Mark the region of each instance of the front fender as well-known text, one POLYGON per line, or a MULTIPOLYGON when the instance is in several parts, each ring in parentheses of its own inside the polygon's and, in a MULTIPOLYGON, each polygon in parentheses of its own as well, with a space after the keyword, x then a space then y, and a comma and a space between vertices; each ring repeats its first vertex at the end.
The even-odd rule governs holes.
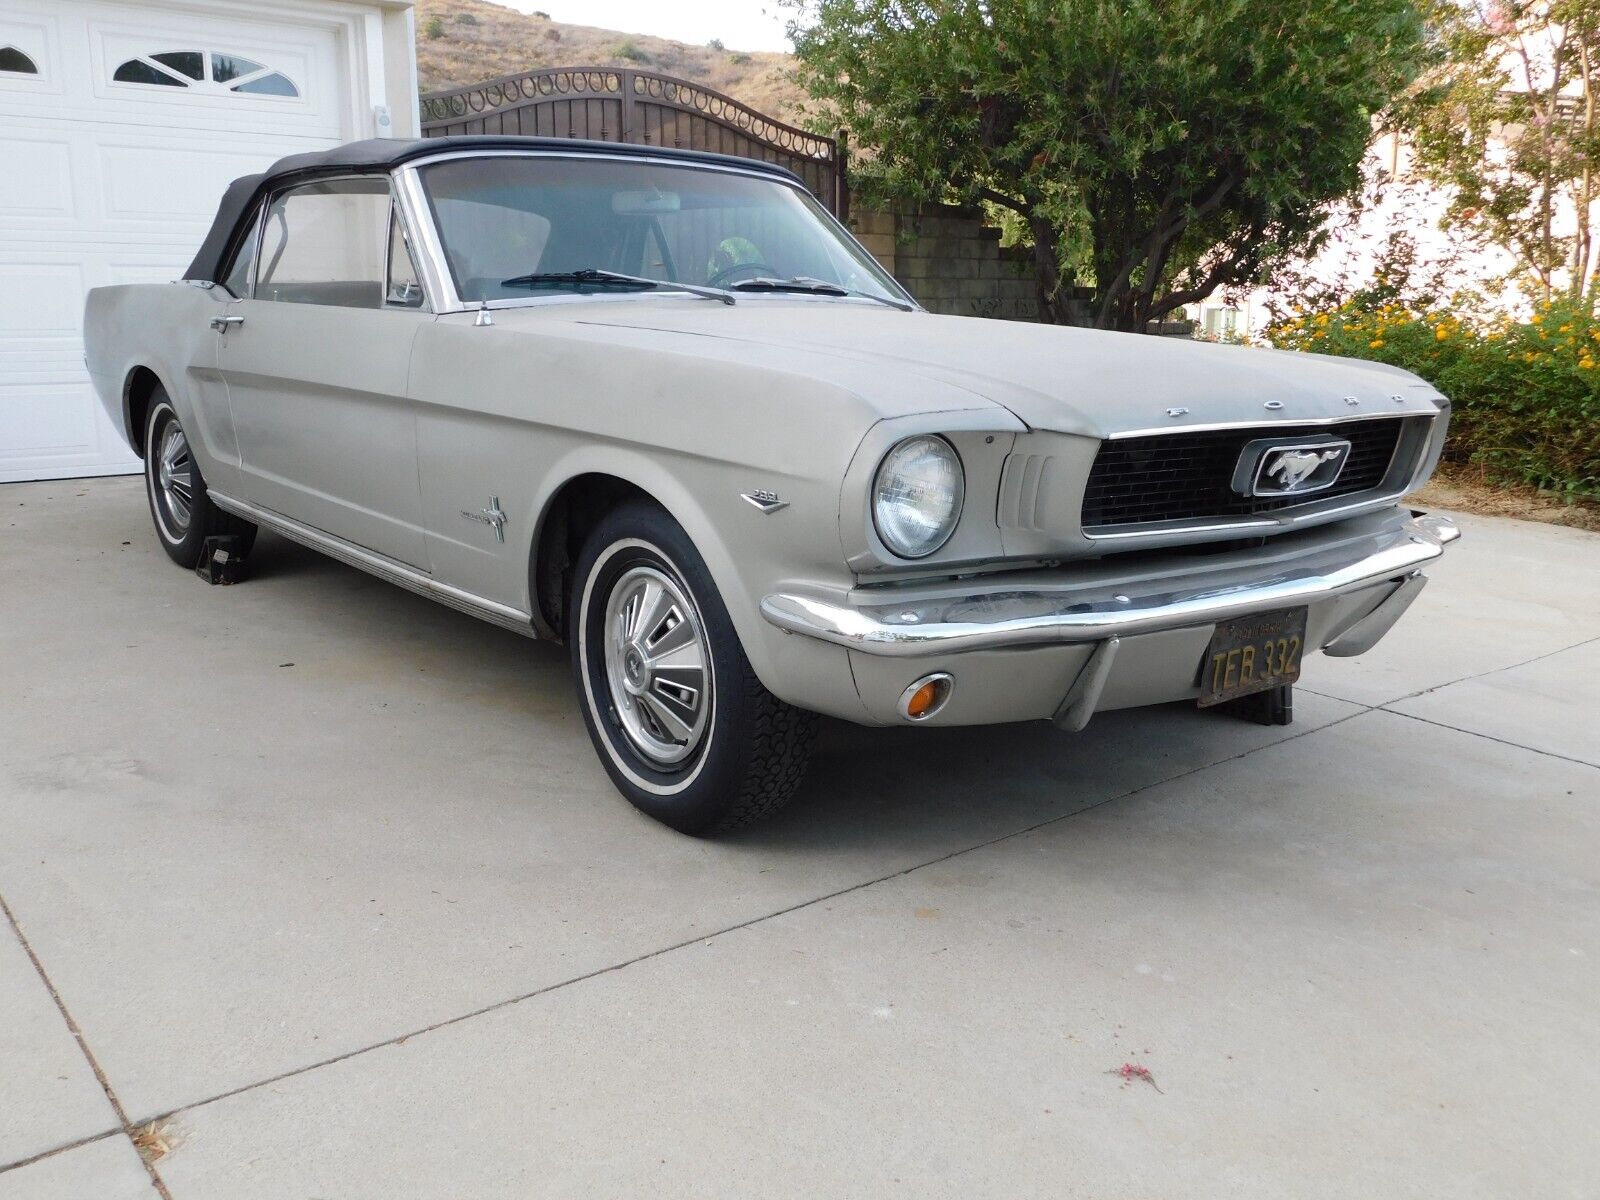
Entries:
MULTIPOLYGON (((587 476, 608 476, 637 488, 655 500, 685 530, 707 566, 754 671, 769 691, 792 704, 857 720, 863 719, 846 654, 779 631, 760 616, 759 600, 781 580, 809 579, 815 584, 838 584, 849 578, 839 557, 836 527, 837 488, 799 477, 775 481, 729 463, 622 446, 588 444, 573 447, 554 464, 536 492, 524 527, 531 529, 528 563, 536 563, 561 495, 568 485, 587 476), (771 514, 746 501, 740 492, 768 485, 789 503, 771 514)), ((537 584, 530 569, 528 609, 542 625, 537 584)))

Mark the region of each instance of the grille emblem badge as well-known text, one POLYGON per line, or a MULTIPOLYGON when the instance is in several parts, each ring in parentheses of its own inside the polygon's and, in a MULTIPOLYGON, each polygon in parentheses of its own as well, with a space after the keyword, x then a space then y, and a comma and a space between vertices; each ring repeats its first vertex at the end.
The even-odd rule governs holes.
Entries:
POLYGON ((1274 442, 1263 438, 1246 446, 1235 473, 1234 487, 1240 494, 1259 497, 1296 496, 1321 491, 1333 486, 1339 478, 1350 453, 1352 443, 1343 439, 1326 438, 1298 443, 1274 442))
POLYGON ((1283 451, 1276 454, 1264 473, 1268 477, 1277 477, 1282 490, 1287 492, 1296 490, 1313 474, 1326 463, 1342 457, 1343 449, 1333 449, 1325 451, 1283 451))

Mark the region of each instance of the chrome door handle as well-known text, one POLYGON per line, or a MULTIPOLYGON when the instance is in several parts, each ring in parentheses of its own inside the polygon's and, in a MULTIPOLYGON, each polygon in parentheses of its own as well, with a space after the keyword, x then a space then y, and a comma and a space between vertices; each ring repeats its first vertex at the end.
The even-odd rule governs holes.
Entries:
POLYGON ((244 321, 244 317, 237 315, 214 316, 210 321, 210 327, 214 330, 225 333, 230 326, 241 325, 244 321))

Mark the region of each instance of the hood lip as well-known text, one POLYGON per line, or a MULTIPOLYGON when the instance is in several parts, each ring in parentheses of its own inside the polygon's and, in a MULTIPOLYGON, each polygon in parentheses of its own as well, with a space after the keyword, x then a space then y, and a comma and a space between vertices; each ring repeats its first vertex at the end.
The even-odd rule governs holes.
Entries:
POLYGON ((1330 417, 1310 418, 1286 418, 1273 414, 1263 419, 1246 419, 1164 426, 1156 426, 1113 431, 1104 435, 1104 440, 1112 441, 1179 433, 1213 432, 1226 430, 1313 427, 1331 427, 1353 422, 1388 419, 1401 419, 1431 415, 1414 408, 1409 407, 1398 410, 1357 412, 1330 417))
MULTIPOLYGON (((959 356, 919 357, 897 345, 833 344, 826 339, 815 340, 802 331, 762 328, 682 327, 669 317, 656 321, 634 312, 570 314, 574 323, 599 328, 644 330, 664 336, 704 338, 818 356, 894 372, 954 390, 1006 413, 1026 431, 1056 433, 1099 441, 1223 429, 1332 426, 1347 421, 1396 416, 1436 416, 1449 407, 1449 399, 1424 380, 1400 368, 1364 360, 1272 350, 1255 360, 1244 357, 1249 347, 1229 347, 1240 355, 1230 366, 1248 390, 1261 390, 1254 368, 1291 361, 1303 368, 1296 383, 1323 389, 1322 372, 1355 372, 1368 377, 1365 386, 1345 380, 1326 388, 1329 397, 1343 393, 1347 404, 1359 390, 1358 407, 1331 413, 1326 402, 1310 413, 1236 408, 1209 421, 1204 413, 1169 412, 1172 424, 1159 423, 1160 407, 1139 417, 1128 411, 1121 419, 1112 418, 1095 403, 1081 404, 1059 390, 1041 388, 1036 381, 993 372, 959 356)), ((954 319, 922 310, 909 314, 883 310, 883 319, 954 319)), ((1196 343, 1182 348, 1204 352, 1219 348, 1196 343)), ((1075 332, 1116 337, 1114 332, 1083 329, 1075 332)))

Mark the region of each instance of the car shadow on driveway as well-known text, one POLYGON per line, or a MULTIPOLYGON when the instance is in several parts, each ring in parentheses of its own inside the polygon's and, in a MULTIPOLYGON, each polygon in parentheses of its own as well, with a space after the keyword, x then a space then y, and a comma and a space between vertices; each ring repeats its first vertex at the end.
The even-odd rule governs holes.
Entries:
MULTIPOLYGON (((957 728, 869 728, 827 718, 821 722, 815 759, 800 792, 783 813, 723 840, 733 850, 794 853, 856 851, 892 844, 900 854, 942 854, 1066 815, 1276 742, 1361 710, 1342 701, 1306 696, 1295 727, 1267 728, 1181 704, 1099 715, 1083 733, 1067 734, 1046 722, 957 728)), ((248 586, 285 584, 291 590, 314 589, 324 661, 297 662, 308 677, 319 673, 403 682, 422 676, 454 705, 481 707, 456 725, 484 731, 483 754, 505 754, 506 747, 492 732, 528 722, 529 769, 538 770, 553 736, 564 740, 566 752, 590 763, 597 794, 626 803, 612 793, 588 745, 563 646, 526 639, 397 588, 265 532, 252 556, 248 586)))

